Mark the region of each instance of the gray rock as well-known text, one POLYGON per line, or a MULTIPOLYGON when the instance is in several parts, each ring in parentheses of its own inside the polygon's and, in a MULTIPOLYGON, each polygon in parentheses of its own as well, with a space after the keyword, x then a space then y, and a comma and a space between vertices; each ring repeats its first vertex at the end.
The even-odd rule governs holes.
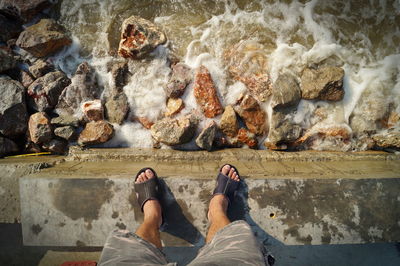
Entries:
POLYGON ((74 127, 70 126, 62 126, 64 127, 59 127, 54 130, 54 134, 59 137, 64 139, 68 141, 72 141, 76 140, 77 134, 77 133, 74 127))
POLYGON ((400 149, 400 132, 392 131, 390 132, 373 135, 372 138, 375 142, 375 146, 379 148, 391 148, 400 149))
POLYGON ((291 122, 289 118, 287 118, 287 113, 278 111, 274 111, 272 114, 270 129, 268 136, 270 143, 276 146, 293 142, 300 137, 302 131, 301 127, 291 122))
POLYGON ((195 133, 198 121, 192 116, 186 116, 178 119, 173 119, 168 117, 158 121, 151 127, 151 132, 152 136, 155 140, 160 142, 171 146, 176 145, 183 144, 189 142, 193 137, 195 133))
POLYGON ((127 97, 124 92, 117 92, 106 98, 105 107, 105 114, 108 121, 112 123, 116 123, 121 125, 127 116, 127 115, 129 111, 129 105, 127 97))
POLYGON ((58 51, 64 47, 72 43, 71 39, 66 35, 64 28, 51 19, 41 19, 38 23, 31 26, 25 29, 19 36, 16 43, 18 46, 30 53, 36 57, 44 57, 54 53, 58 51))
POLYGON ((129 77, 130 73, 129 71, 127 62, 121 62, 123 63, 118 63, 113 65, 111 71, 113 83, 114 87, 117 92, 121 92, 123 91, 123 87, 127 84, 129 77))
MULTIPOLYGON (((0 49, 0 73, 5 71, 16 67, 17 63, 12 54, 9 53, 2 49, 0 49)), ((2 27, 1 25, 0 29, 2 27)))
POLYGON ((39 111, 45 111, 53 109, 56 105, 62 92, 71 82, 71 81, 64 73, 60 71, 51 72, 42 77, 39 78, 32 83, 28 88, 28 96, 29 94, 28 102, 29 106, 34 110, 39 111))
POLYGON ((97 82, 96 75, 94 70, 87 62, 83 62, 83 63, 79 65, 75 73, 71 80, 71 84, 67 87, 64 90, 60 96, 56 108, 59 114, 66 114, 73 115, 81 107, 81 103, 92 100, 100 98, 101 92, 97 82))
POLYGON ((0 13, 0 25, 2 25, 0 28, 0 42, 6 42, 11 39, 14 38, 18 37, 18 36, 23 29, 22 26, 21 22, 12 18, 8 17, 5 15, 0 13))
POLYGON ((18 80, 19 80, 24 87, 27 88, 34 82, 34 79, 27 71, 21 70, 19 76, 18 80))
POLYGON ((296 79, 293 75, 287 73, 279 76, 275 83, 273 84, 272 91, 272 103, 271 101, 272 108, 284 108, 286 107, 297 106, 301 98, 301 91, 296 79))
POLYGON ((56 139, 52 139, 52 140, 43 144, 42 147, 45 151, 47 151, 51 152, 55 154, 65 154, 67 150, 68 144, 65 140, 56 139))
POLYGON ((12 140, 5 138, 1 136, 0 137, 0 157, 2 157, 9 154, 16 153, 19 151, 18 147, 12 140))
POLYGON ((25 133, 27 129, 27 125, 28 119, 27 110, 25 100, 25 90, 19 82, 8 78, 0 77, 0 133, 8 137, 20 135, 25 133))
POLYGON ((190 67, 183 63, 178 63, 172 66, 172 75, 165 88, 167 96, 171 98, 177 98, 181 96, 184 92, 186 87, 190 82, 192 78, 192 72, 190 67))
POLYGON ((302 85, 301 83, 302 98, 310 100, 316 99, 318 100, 339 101, 343 99, 344 95, 343 81, 344 75, 344 69, 337 67, 324 67, 317 70, 311 69, 305 69, 302 75, 301 79, 302 85))
POLYGON ((34 18, 38 14, 42 11, 54 5, 57 1, 51 0, 28 0, 30 1, 24 0, 2 0, 0 3, 0 10, 5 12, 12 13, 15 17, 19 17, 27 22, 34 18))
POLYGON ((56 117, 51 119, 51 124, 58 127, 61 126, 68 126, 79 127, 79 119, 73 116, 69 115, 62 115, 58 117, 56 117))
POLYGON ((229 106, 226 106, 223 114, 220 121, 220 128, 224 134, 228 136, 229 137, 235 137, 237 134, 239 127, 238 118, 237 120, 236 114, 232 106, 228 105, 229 106))
POLYGON ((42 144, 47 142, 51 140, 53 135, 52 129, 49 118, 46 113, 42 112, 38 112, 30 116, 28 125, 29 127, 29 134, 31 141, 37 144, 42 144))
POLYGON ((54 66, 51 64, 43 60, 39 59, 33 65, 29 67, 29 70, 33 77, 37 79, 38 78, 43 76, 48 73, 52 71, 54 71, 54 66))
POLYGON ((121 40, 119 45, 118 54, 121 56, 126 58, 139 59, 144 57, 154 50, 158 45, 164 44, 167 40, 165 35, 156 25, 149 21, 140 17, 132 16, 125 20, 124 20, 122 25, 121 40))
POLYGON ((211 151, 217 130, 217 126, 215 122, 213 121, 211 121, 202 131, 196 139, 195 143, 196 141, 197 146, 204 150, 211 151))

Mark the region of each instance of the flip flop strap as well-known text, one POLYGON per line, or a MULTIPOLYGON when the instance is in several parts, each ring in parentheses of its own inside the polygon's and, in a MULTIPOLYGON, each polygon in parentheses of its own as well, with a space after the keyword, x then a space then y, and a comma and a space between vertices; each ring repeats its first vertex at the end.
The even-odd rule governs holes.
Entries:
POLYGON ((143 207, 146 202, 151 199, 158 199, 159 191, 158 179, 156 177, 154 178, 148 179, 147 181, 140 183, 136 183, 134 184, 135 192, 136 192, 139 205, 143 213, 143 207))
POLYGON ((220 194, 226 195, 230 203, 234 200, 235 193, 240 182, 238 181, 233 180, 220 172, 218 175, 217 180, 217 184, 214 190, 213 195, 220 194))

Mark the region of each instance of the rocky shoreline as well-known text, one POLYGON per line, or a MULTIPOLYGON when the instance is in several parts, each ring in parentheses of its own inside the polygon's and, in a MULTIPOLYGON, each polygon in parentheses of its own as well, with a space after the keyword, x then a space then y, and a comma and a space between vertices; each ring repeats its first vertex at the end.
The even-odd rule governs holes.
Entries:
POLYGON ((327 105, 341 102, 346 94, 343 85, 345 72, 341 67, 325 65, 308 67, 300 73, 281 73, 273 83, 268 70, 266 55, 259 53, 258 44, 245 40, 226 48, 223 55, 226 69, 232 80, 242 82, 247 89, 230 105, 224 105, 210 70, 203 66, 192 69, 171 53, 169 57, 170 77, 164 88, 167 97, 165 113, 154 121, 148 117, 137 116, 131 112, 128 97, 123 90, 131 75, 129 63, 136 60, 152 60, 152 53, 159 45, 169 45, 166 34, 152 22, 136 16, 129 17, 121 24, 121 38, 118 50, 118 62, 109 66, 111 85, 104 87, 98 79, 95 68, 88 62, 81 63, 71 77, 56 67, 50 59, 53 55, 72 44, 71 35, 46 12, 55 5, 55 1, 46 0, 22 1, 4 0, 0 6, 0 21, 4 26, 0 31, 0 156, 12 154, 48 151, 58 154, 66 154, 70 145, 90 146, 105 143, 112 139, 115 133, 113 124, 121 125, 126 122, 138 122, 151 132, 155 148, 167 145, 175 148, 193 141, 198 148, 209 151, 229 147, 267 148, 273 150, 298 150, 315 149, 348 151, 377 149, 400 150, 400 117, 391 106, 375 107, 361 100, 357 103, 363 112, 353 112, 348 123, 332 123, 327 105), (311 120, 305 125, 297 113, 301 99, 319 102, 319 106, 310 114, 311 120), (192 88, 198 108, 182 114, 186 106, 183 96, 188 87, 192 88), (321 147, 321 142, 328 143, 321 147))

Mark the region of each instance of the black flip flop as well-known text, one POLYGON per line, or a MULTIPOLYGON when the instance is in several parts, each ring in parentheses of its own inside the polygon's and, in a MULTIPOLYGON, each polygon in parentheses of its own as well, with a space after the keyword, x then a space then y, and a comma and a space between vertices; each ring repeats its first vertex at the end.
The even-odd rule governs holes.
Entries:
POLYGON ((240 177, 240 175, 237 169, 237 168, 232 165, 228 164, 224 164, 220 169, 216 180, 216 186, 213 193, 213 196, 218 195, 224 195, 227 197, 229 205, 233 201, 237 191, 237 189, 240 183, 240 181, 236 181, 230 178, 226 175, 222 174, 221 170, 224 166, 228 165, 235 170, 239 177, 240 177))
POLYGON ((149 169, 153 172, 155 177, 140 183, 134 183, 134 187, 138 201, 140 208, 141 206, 141 210, 143 213, 143 207, 145 203, 149 200, 159 200, 160 198, 159 192, 160 190, 159 186, 158 177, 156 173, 152 168, 147 167, 142 169, 140 169, 135 178, 135 182, 140 174, 144 172, 149 169))

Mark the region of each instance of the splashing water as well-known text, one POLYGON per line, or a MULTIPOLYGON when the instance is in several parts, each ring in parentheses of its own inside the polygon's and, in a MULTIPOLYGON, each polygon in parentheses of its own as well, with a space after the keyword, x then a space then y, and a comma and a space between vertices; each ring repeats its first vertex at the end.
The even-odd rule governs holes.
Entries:
MULTIPOLYGON (((268 69, 274 82, 280 73, 289 71, 299 77, 304 68, 316 65, 320 66, 331 65, 342 67, 345 71, 344 89, 345 95, 343 100, 335 103, 301 100, 296 113, 292 119, 306 130, 318 123, 312 115, 316 109, 322 107, 327 110, 328 116, 319 125, 344 125, 348 127, 352 116, 366 114, 358 106, 361 97, 368 97, 373 104, 374 98, 384 99, 384 104, 400 114, 400 31, 400 0, 362 1, 262 1, 202 1, 182 0, 178 1, 78 0, 76 1, 60 1, 59 6, 59 21, 74 35, 74 44, 66 51, 54 58, 56 64, 70 76, 78 64, 87 59, 96 69, 102 84, 106 87, 111 81, 110 73, 107 72, 107 64, 117 60, 116 53, 118 46, 122 21, 132 15, 140 16, 155 22, 165 31, 169 40, 168 47, 160 47, 154 52, 152 61, 130 61, 129 66, 133 75, 124 90, 128 98, 133 115, 144 116, 155 122, 165 110, 166 95, 163 88, 167 81, 170 71, 167 60, 167 54, 171 49, 187 64, 194 68, 202 64, 209 69, 224 104, 232 104, 245 89, 244 84, 230 80, 223 57, 225 50, 242 40, 253 42, 258 48, 257 52, 266 55, 268 69)), ((118 146, 151 147, 151 135, 141 128, 137 122, 128 122, 117 128, 116 136, 108 145, 118 146)), ((186 106, 182 114, 197 108, 190 84, 183 98, 186 106)), ((271 111, 268 105, 262 106, 270 116, 271 111)), ((325 143, 319 143, 319 149, 324 149, 325 143)))

